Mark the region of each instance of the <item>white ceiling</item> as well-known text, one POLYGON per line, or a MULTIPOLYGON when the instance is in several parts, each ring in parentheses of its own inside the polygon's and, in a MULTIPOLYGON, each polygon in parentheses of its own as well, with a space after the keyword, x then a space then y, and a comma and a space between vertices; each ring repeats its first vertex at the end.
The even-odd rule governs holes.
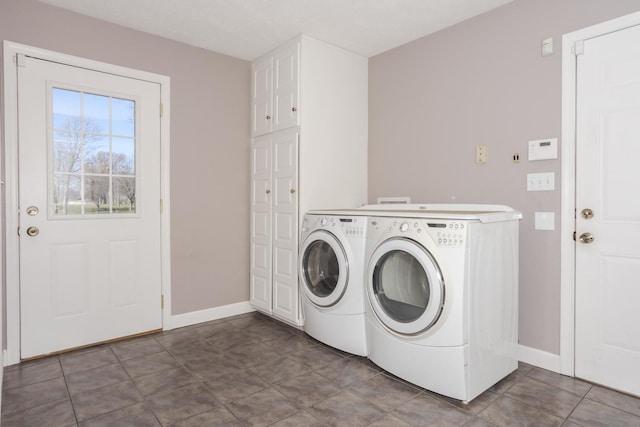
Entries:
POLYGON ((512 0, 38 0, 45 3, 145 32, 246 60, 253 60, 286 41, 302 33, 325 41, 365 56, 370 57, 511 2, 512 0))

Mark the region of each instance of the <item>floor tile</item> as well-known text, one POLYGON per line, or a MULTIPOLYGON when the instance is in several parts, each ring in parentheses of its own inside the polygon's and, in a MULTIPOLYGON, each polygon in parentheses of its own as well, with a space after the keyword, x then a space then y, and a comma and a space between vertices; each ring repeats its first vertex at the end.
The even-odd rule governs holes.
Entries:
POLYGON ((411 425, 390 414, 386 414, 374 422, 368 425, 368 427, 411 427, 411 425))
POLYGON ((314 370, 321 368, 335 361, 343 359, 343 357, 335 352, 323 346, 316 346, 311 348, 290 353, 288 353, 288 357, 296 359, 307 366, 309 369, 314 370))
POLYGON ((414 426, 446 425, 457 426, 461 426, 472 418, 472 416, 436 398, 423 393, 396 408, 391 414, 405 422, 414 426))
POLYGON ((376 371, 375 371, 356 361, 350 358, 343 358, 315 371, 319 374, 332 381, 340 387, 347 387, 361 382, 380 374, 376 371))
POLYGON ((79 372, 66 376, 66 380, 69 391, 71 395, 103 387, 109 385, 118 383, 129 380, 129 376, 120 364, 114 364, 79 372))
POLYGON ((192 329, 184 328, 179 329, 161 333, 154 336, 154 339, 161 345, 166 348, 168 348, 179 345, 183 345, 194 341, 203 340, 202 336, 192 329))
POLYGON ((143 398, 131 380, 127 381, 78 394, 72 396, 72 402, 75 409, 78 421, 82 421, 142 402, 143 398))
POLYGON ((363 399, 372 403, 387 413, 401 404, 411 399, 421 392, 420 388, 414 387, 383 374, 379 374, 374 377, 353 386, 349 389, 363 399))
POLYGON ((466 403, 466 404, 459 400, 450 398, 445 396, 434 396, 452 405, 461 410, 470 414, 476 415, 484 409, 490 404, 497 399, 500 395, 490 390, 488 390, 483 393, 475 398, 470 402, 466 403))
POLYGON ((130 376, 134 378, 150 374, 156 372, 179 367, 180 365, 170 353, 164 350, 163 352, 127 360, 123 361, 122 365, 130 376))
POLYGON ((539 381, 565 390, 581 396, 585 396, 592 386, 588 383, 579 379, 566 376, 539 368, 533 368, 527 375, 528 377, 533 378, 539 381))
POLYGON ((298 407, 285 396, 273 388, 269 388, 230 403, 226 407, 246 426, 266 426, 290 416, 298 411, 298 407))
POLYGON ((197 415, 172 425, 175 427, 204 427, 202 426, 211 427, 242 427, 242 425, 238 419, 229 411, 223 407, 217 407, 214 409, 197 415))
POLYGON ((210 378, 204 381, 205 385, 221 403, 226 403, 241 399, 269 387, 268 384, 260 378, 244 370, 238 370, 234 372, 227 372, 210 378))
POLYGON ((147 402, 151 408, 163 425, 173 424, 222 406, 203 385, 195 383, 182 388, 164 393, 157 393, 147 398, 147 402))
POLYGON ((593 386, 587 395, 586 398, 630 413, 640 417, 640 398, 633 397, 629 395, 621 393, 598 386, 593 386))
POLYGON ((56 356, 52 358, 48 358, 25 362, 5 368, 3 374, 3 388, 9 388, 28 385, 56 378, 62 377, 63 375, 59 360, 56 356))
POLYGON ((309 372, 309 368, 304 364, 298 360, 285 356, 283 356, 278 359, 259 364, 249 369, 249 372, 259 377, 267 383, 272 384, 283 380, 301 375, 309 372))
POLYGON ((133 381, 142 394, 146 396, 159 392, 166 392, 178 389, 197 381, 195 377, 182 367, 168 369, 134 378, 133 381))
POLYGON ((5 414, 3 400, 3 412, 0 424, 5 427, 46 426, 76 426, 76 421, 74 412, 69 398, 48 403, 17 412, 5 414))
POLYGON ((532 407, 503 395, 495 401, 480 413, 479 417, 497 426, 509 427, 518 425, 521 426, 561 426, 563 419, 540 409, 532 407))
POLYGON ((151 336, 146 336, 144 337, 140 337, 111 344, 111 349, 118 359, 121 361, 137 357, 149 355, 163 351, 165 349, 151 336))
POLYGON ((302 408, 307 408, 339 393, 342 389, 332 382, 318 374, 313 372, 308 374, 302 375, 279 383, 273 386, 277 390, 292 400, 298 406, 302 408))
POLYGON ((309 427, 324 427, 327 425, 320 421, 305 411, 302 411, 288 417, 271 425, 271 427, 302 427, 300 426, 309 427))
POLYGON ((60 400, 68 399, 68 395, 64 378, 61 377, 37 383, 19 387, 10 388, 3 391, 2 404, 2 414, 9 414, 14 412, 31 408, 44 404, 60 400))
POLYGON ((582 397, 559 388, 525 377, 518 383, 509 389, 509 390, 504 394, 529 406, 534 407, 558 416, 562 418, 566 418, 580 402, 582 397))
POLYGON ((375 421, 383 416, 384 412, 373 404, 362 399, 350 390, 346 390, 336 395, 323 401, 307 409, 307 411, 316 418, 328 425, 337 426, 365 426, 375 421))
POLYGON ((581 426, 596 426, 609 427, 613 426, 620 427, 635 427, 640 426, 640 417, 629 413, 588 399, 584 399, 570 416, 568 420, 581 426))
POLYGON ((109 347, 102 347, 102 348, 90 351, 85 351, 73 352, 66 355, 60 356, 60 362, 65 375, 69 375, 74 373, 114 364, 119 363, 117 359, 109 347))
POLYGON ((160 426, 160 424, 155 416, 145 403, 138 403, 106 414, 101 416, 95 417, 80 423, 79 427, 100 427, 123 426, 148 427, 160 426))

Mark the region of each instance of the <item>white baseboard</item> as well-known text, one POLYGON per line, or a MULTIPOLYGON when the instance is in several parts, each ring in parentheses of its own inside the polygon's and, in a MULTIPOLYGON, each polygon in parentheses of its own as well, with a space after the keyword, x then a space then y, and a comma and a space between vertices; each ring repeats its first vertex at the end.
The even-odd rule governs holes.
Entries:
POLYGON ((528 364, 561 374, 561 366, 560 357, 561 356, 544 351, 521 345, 518 345, 518 356, 519 360, 528 364))
POLYGON ((171 316, 171 329, 183 327, 237 315, 255 311, 255 310, 248 301, 238 303, 192 312, 171 316))

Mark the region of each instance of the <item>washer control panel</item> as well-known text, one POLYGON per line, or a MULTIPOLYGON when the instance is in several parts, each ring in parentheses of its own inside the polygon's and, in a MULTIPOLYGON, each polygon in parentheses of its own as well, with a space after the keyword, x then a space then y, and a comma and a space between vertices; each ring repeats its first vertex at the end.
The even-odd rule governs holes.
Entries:
POLYGON ((307 231, 311 228, 318 229, 325 229, 330 231, 340 229, 348 237, 366 237, 366 217, 336 216, 330 216, 315 216, 311 217, 305 216, 302 229, 303 233, 307 231))
POLYGON ((388 228, 388 232, 394 232, 401 236, 406 234, 409 238, 414 234, 419 235, 423 233, 428 233, 436 244, 441 247, 462 247, 466 245, 467 237, 467 230, 468 226, 466 222, 462 221, 436 220, 434 219, 401 219, 392 223, 388 228))

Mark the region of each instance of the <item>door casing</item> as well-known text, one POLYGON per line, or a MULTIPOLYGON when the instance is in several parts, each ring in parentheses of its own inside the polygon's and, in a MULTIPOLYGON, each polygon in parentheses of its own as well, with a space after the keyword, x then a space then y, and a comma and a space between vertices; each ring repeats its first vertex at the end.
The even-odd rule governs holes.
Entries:
POLYGON ((575 344, 575 242, 572 235, 575 230, 575 207, 576 183, 575 177, 576 167, 575 161, 576 149, 576 64, 575 47, 582 41, 600 36, 640 24, 640 11, 622 17, 573 32, 564 35, 562 41, 562 128, 561 217, 561 302, 560 349, 559 366, 548 368, 570 376, 575 376, 575 344))
POLYGON ((18 206, 18 157, 17 78, 16 61, 19 53, 65 64, 157 83, 161 86, 162 117, 161 124, 161 194, 162 204, 161 227, 161 259, 162 265, 161 278, 162 284, 161 289, 164 299, 164 306, 162 311, 163 329, 172 329, 171 320, 170 219, 169 167, 170 139, 169 141, 170 81, 169 77, 59 53, 4 40, 3 48, 4 80, 4 142, 5 152, 4 165, 6 236, 5 250, 6 258, 6 337, 6 351, 4 359, 4 366, 20 363, 20 321, 19 305, 20 282, 19 273, 18 206))

